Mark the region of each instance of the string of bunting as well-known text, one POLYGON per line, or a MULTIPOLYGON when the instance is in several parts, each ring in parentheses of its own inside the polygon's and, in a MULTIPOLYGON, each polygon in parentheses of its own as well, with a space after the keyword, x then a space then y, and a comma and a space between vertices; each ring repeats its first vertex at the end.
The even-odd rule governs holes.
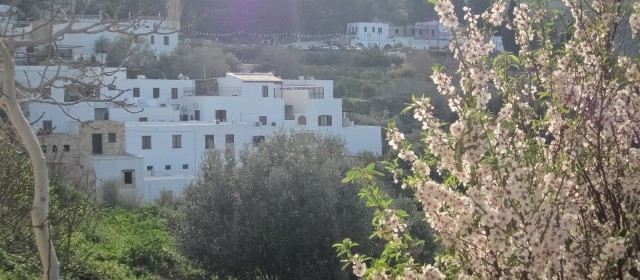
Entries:
POLYGON ((237 36, 243 36, 264 37, 271 38, 275 36, 282 37, 286 36, 290 36, 300 38, 328 38, 335 37, 346 36, 346 34, 334 33, 313 35, 309 34, 295 33, 272 33, 268 34, 260 33, 256 33, 241 31, 225 33, 217 33, 219 34, 200 32, 194 32, 195 35, 209 37, 217 38, 237 36))

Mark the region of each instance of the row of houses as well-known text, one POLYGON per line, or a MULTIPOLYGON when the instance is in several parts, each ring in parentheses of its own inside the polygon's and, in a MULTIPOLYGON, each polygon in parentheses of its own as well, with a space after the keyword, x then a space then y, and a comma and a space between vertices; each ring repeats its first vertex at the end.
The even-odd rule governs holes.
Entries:
POLYGON ((17 15, 21 13, 14 7, 7 5, 0 5, 0 32, 5 36, 11 36, 28 39, 45 38, 63 29, 70 28, 74 30, 86 30, 78 33, 70 32, 56 41, 55 48, 45 45, 37 47, 26 48, 17 50, 16 57, 16 63, 20 65, 46 65, 49 59, 53 57, 69 60, 96 60, 96 62, 104 62, 105 50, 95 44, 101 40, 113 41, 124 33, 134 36, 137 43, 146 42, 156 55, 170 52, 178 46, 179 38, 180 22, 176 20, 168 20, 167 17, 153 16, 138 17, 132 22, 112 22, 101 15, 77 15, 65 17, 43 15, 42 18, 28 21, 19 21, 17 15))
MULTIPOLYGON (((437 21, 431 21, 429 22, 419 22, 413 25, 401 26, 391 26, 387 23, 377 22, 356 22, 347 24, 347 31, 350 46, 364 48, 380 48, 389 49, 397 47, 407 47, 412 49, 431 50, 443 50, 447 49, 452 38, 452 33, 437 21)), ((496 47, 497 51, 504 50, 501 36, 492 36, 490 39, 496 47)))
MULTIPOLYGON (((103 38, 114 39, 120 32, 110 29, 86 34, 66 34, 56 42, 57 48, 49 50, 44 47, 21 50, 16 55, 16 80, 25 85, 36 81, 53 82, 40 93, 29 97, 39 101, 26 104, 23 109, 37 134, 47 159, 52 164, 64 166, 67 173, 94 179, 98 186, 108 181, 115 181, 148 201, 157 198, 164 189, 178 193, 197 176, 205 153, 213 149, 237 154, 244 149, 251 149, 276 132, 283 131, 295 134, 324 134, 342 137, 350 153, 369 152, 380 155, 382 148, 381 127, 355 125, 342 110, 342 100, 333 97, 333 81, 301 77, 292 80, 282 79, 270 73, 228 73, 223 77, 201 80, 194 80, 182 77, 170 80, 147 80, 144 75, 128 77, 125 69, 104 67, 98 63, 78 63, 85 58, 104 60, 104 55, 95 43, 103 38), (44 50, 69 62, 53 64, 45 58, 37 56, 44 50), (26 61, 19 63, 20 53, 25 53, 26 61), (73 79, 55 79, 55 77, 76 77, 73 79)), ((147 16, 129 25, 119 26, 139 40, 144 39, 157 54, 171 52, 178 44, 179 23, 147 16)), ((48 19, 49 28, 40 28, 44 21, 18 22, 12 16, 0 17, 5 34, 24 34, 22 36, 42 36, 40 29, 56 32, 70 23, 64 19, 48 19)), ((88 28, 102 22, 101 16, 74 16, 74 29, 88 28)), ((0 6, 0 14, 10 15, 14 14, 9 6, 0 6)))
MULTIPOLYGON (((228 73, 225 77, 203 80, 167 80, 127 79, 123 70, 116 74, 100 82, 108 85, 93 92, 76 90, 73 86, 54 86, 45 98, 59 102, 72 102, 80 96, 81 102, 60 108, 56 105, 36 102, 27 107, 28 116, 38 133, 42 146, 49 160, 63 163, 78 170, 77 174, 83 174, 95 178, 98 183, 110 180, 120 181, 123 186, 133 188, 146 200, 156 199, 162 190, 171 190, 178 193, 196 177, 204 154, 210 148, 237 153, 243 149, 254 147, 274 133, 281 131, 296 133, 315 133, 340 136, 351 153, 366 152, 381 154, 381 127, 354 125, 343 111, 341 99, 333 98, 333 81, 301 77, 295 80, 285 80, 268 73, 228 73)), ((31 79, 47 71, 24 65, 19 70, 22 80, 31 79)), ((77 71, 77 69, 63 67, 58 73, 77 71)))

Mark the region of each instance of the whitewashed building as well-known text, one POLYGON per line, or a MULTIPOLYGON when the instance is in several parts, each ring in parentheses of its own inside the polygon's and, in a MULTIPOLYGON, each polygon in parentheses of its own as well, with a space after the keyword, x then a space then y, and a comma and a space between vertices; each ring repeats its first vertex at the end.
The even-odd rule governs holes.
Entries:
MULTIPOLYGON (((57 105, 33 103, 28 106, 28 117, 38 131, 45 150, 53 157, 54 150, 67 152, 66 163, 79 166, 86 172, 93 173, 98 183, 107 180, 121 180, 124 185, 134 188, 147 201, 157 198, 161 190, 171 190, 178 193, 197 175, 204 152, 210 149, 231 150, 237 153, 243 149, 253 147, 273 133, 282 130, 297 133, 316 133, 340 136, 345 142, 349 151, 355 153, 366 151, 380 155, 382 147, 381 127, 354 125, 342 111, 342 100, 333 98, 333 81, 308 79, 283 80, 270 73, 228 74, 224 77, 204 80, 168 80, 126 79, 123 70, 100 81, 107 87, 99 89, 78 89, 59 81, 43 97, 52 100, 75 103, 61 110, 57 105), (94 122, 84 125, 77 120, 94 122), (95 129, 91 123, 99 124, 95 129)), ((26 80, 28 76, 51 76, 43 67, 24 66, 17 71, 23 73, 19 79, 26 80)), ((78 69, 62 67, 61 71, 74 72, 78 69)))
POLYGON ((350 46, 358 46, 366 48, 381 48, 390 47, 394 46, 390 43, 389 36, 389 23, 360 22, 356 22, 347 24, 347 33, 350 37, 350 46))
MULTIPOLYGON (((68 19, 61 19, 57 18, 51 19, 45 17, 41 19, 26 21, 17 21, 18 10, 8 5, 0 5, 0 32, 6 35, 18 35, 27 39, 33 39, 45 37, 63 29, 80 30, 87 30, 83 32, 77 33, 70 32, 56 40, 55 55, 64 60, 93 60, 104 63, 105 53, 96 44, 100 39, 115 40, 117 36, 132 36, 135 43, 148 44, 156 55, 173 51, 179 45, 179 38, 180 22, 168 20, 162 17, 139 17, 129 22, 122 22, 115 25, 108 19, 103 19, 101 15, 75 15, 68 19)), ((49 55, 51 50, 46 50, 44 46, 19 49, 16 54, 16 63, 23 65, 37 65, 49 55)))
MULTIPOLYGON (((425 50, 430 48, 429 42, 427 40, 411 35, 397 36, 401 34, 390 35, 391 28, 388 23, 358 22, 347 24, 347 31, 349 36, 350 46, 365 48, 376 48, 389 49, 400 46, 415 49, 421 49, 425 50)), ((392 32, 396 32, 395 28, 392 32)))
MULTIPOLYGON (((115 29, 123 29, 127 32, 140 35, 126 35, 129 36, 134 36, 137 42, 147 42, 152 50, 158 55, 171 52, 178 45, 179 41, 178 33, 180 26, 180 22, 167 21, 160 17, 144 17, 139 19, 127 26, 116 26, 109 28, 111 31, 105 31, 94 33, 67 34, 56 42, 58 46, 59 50, 66 49, 71 57, 76 58, 80 56, 89 57, 97 54, 95 48, 97 41, 103 38, 113 41, 119 34, 115 29)), ((75 16, 79 19, 72 25, 74 29, 88 28, 102 22, 101 16, 97 15, 93 16, 75 16)), ((56 21, 52 28, 53 33, 63 28, 67 27, 68 23, 61 21, 56 21)), ((104 24, 99 24, 94 29, 104 28, 104 24)))
MULTIPOLYGON (((452 36, 451 32, 437 21, 432 21, 428 22, 419 22, 413 25, 399 26, 391 26, 386 23, 358 22, 347 24, 347 33, 349 37, 350 46, 365 48, 379 48, 388 49, 399 46, 422 50, 444 50, 448 49, 452 36)), ((504 50, 501 36, 491 36, 490 40, 496 46, 494 51, 499 52, 504 50)))

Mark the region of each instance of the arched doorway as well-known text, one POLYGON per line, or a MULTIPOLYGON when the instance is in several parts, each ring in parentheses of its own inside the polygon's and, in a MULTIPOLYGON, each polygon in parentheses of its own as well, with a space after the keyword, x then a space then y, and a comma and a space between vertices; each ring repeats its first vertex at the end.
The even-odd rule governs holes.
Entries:
POLYGON ((302 115, 298 117, 298 125, 306 125, 306 117, 302 115))

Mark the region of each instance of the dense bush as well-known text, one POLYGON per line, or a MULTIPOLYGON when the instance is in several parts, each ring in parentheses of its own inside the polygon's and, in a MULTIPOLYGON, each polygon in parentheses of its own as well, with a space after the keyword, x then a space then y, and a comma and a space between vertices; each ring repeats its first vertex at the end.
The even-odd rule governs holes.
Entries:
POLYGON ((355 189, 340 184, 344 172, 351 165, 356 164, 356 160, 348 155, 342 142, 332 138, 309 135, 289 135, 282 133, 272 136, 264 143, 240 156, 238 165, 231 162, 215 151, 207 155, 198 179, 185 190, 186 205, 184 212, 180 243, 187 254, 196 259, 213 272, 240 277, 249 277, 255 271, 288 279, 339 279, 347 276, 339 270, 339 260, 334 256, 331 244, 347 234, 366 244, 367 239, 368 218, 363 203, 358 200, 355 189))
POLYGON ((176 252, 173 239, 166 229, 166 224, 162 208, 158 206, 148 205, 134 210, 128 210, 117 207, 105 209, 103 213, 97 218, 99 222, 95 230, 91 232, 80 232, 74 236, 74 245, 76 251, 92 251, 84 265, 76 271, 72 278, 91 279, 202 279, 203 277, 200 272, 192 267, 187 259, 176 252))

